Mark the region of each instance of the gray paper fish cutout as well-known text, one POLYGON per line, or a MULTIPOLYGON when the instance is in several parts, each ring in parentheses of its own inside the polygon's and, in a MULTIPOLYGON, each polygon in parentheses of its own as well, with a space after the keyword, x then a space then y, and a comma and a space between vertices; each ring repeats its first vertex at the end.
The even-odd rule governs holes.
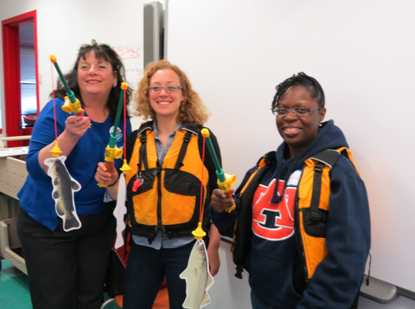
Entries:
POLYGON ((64 163, 67 157, 63 156, 55 158, 48 158, 43 162, 49 167, 48 174, 52 179, 52 183, 53 187, 52 196, 55 201, 55 207, 57 215, 62 218, 64 231, 68 232, 69 231, 81 228, 81 223, 77 214, 74 202, 74 192, 80 191, 81 186, 69 173, 64 163))
POLYGON ((183 308, 194 309, 198 309, 202 308, 210 303, 210 298, 207 292, 209 288, 213 285, 214 280, 210 273, 208 259, 204 240, 198 239, 194 245, 190 255, 187 268, 180 274, 180 278, 186 280, 186 292, 187 296, 183 304, 183 308))

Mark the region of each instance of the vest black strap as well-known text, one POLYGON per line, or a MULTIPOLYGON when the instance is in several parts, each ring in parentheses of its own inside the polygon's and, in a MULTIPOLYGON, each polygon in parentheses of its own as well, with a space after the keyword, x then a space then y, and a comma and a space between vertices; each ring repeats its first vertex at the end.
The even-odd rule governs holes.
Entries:
POLYGON ((139 159, 138 172, 142 171, 142 165, 144 162, 145 169, 147 170, 148 169, 147 150, 146 144, 147 138, 147 130, 152 130, 153 125, 153 121, 149 121, 144 123, 143 123, 138 130, 137 134, 138 138, 140 138, 141 145, 139 151, 139 159))
POLYGON ((330 149, 320 152, 311 158, 320 161, 315 164, 314 169, 313 189, 310 207, 311 218, 314 222, 320 220, 319 207, 321 191, 322 172, 326 164, 331 168, 337 160, 340 155, 338 151, 330 149))
POLYGON ((192 133, 191 131, 187 131, 186 129, 186 134, 185 134, 181 148, 175 165, 175 169, 178 170, 183 166, 183 163, 182 163, 186 153, 188 146, 189 143, 191 139, 192 133))
POLYGON ((140 139, 141 145, 139 151, 139 161, 138 172, 141 172, 143 163, 144 163, 145 170, 148 170, 147 150, 147 146, 146 142, 147 138, 147 134, 148 133, 144 132, 140 135, 140 139))
POLYGON ((325 164, 321 162, 315 163, 314 170, 313 189, 311 203, 310 208, 311 214, 311 218, 313 221, 317 221, 320 219, 319 212, 319 205, 321 192, 321 188, 322 172, 324 168, 325 164))

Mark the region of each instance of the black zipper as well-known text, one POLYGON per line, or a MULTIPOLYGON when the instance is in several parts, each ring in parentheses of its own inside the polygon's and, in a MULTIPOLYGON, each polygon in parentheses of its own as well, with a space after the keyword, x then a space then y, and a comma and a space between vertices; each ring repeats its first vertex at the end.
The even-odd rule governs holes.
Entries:
POLYGON ((162 223, 161 206, 162 199, 161 188, 161 173, 162 169, 160 166, 159 162, 157 160, 157 168, 153 171, 153 175, 157 176, 158 181, 157 192, 158 190, 157 209, 157 226, 158 226, 162 227, 162 223))

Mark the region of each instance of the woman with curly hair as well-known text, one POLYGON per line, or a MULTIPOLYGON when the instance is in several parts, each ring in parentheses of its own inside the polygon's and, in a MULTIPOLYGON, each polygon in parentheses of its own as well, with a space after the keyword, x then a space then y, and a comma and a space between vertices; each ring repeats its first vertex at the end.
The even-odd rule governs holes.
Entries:
MULTIPOLYGON (((169 295, 170 308, 181 308, 186 296, 186 281, 178 277, 187 266, 189 256, 195 241, 192 231, 197 228, 200 212, 200 198, 206 206, 202 216, 202 225, 205 232, 211 231, 208 253, 211 274, 215 275, 219 268, 218 248, 220 239, 216 228, 211 224, 208 215, 208 207, 212 190, 217 188, 217 178, 213 162, 208 151, 203 162, 203 137, 200 131, 208 118, 209 113, 199 96, 192 88, 190 81, 182 70, 166 60, 162 60, 148 64, 135 97, 138 115, 146 120, 151 119, 130 135, 127 142, 127 159, 132 169, 126 177, 128 202, 129 229, 132 234, 131 250, 128 258, 124 291, 124 308, 151 309, 164 277, 166 277, 169 295)), ((112 184, 117 174, 106 172, 105 166, 101 163, 96 178, 103 183, 112 184)), ((220 150, 215 136, 211 132, 210 137, 220 161, 220 150)), ((108 189, 114 199, 117 195, 118 188, 116 184, 108 189)))

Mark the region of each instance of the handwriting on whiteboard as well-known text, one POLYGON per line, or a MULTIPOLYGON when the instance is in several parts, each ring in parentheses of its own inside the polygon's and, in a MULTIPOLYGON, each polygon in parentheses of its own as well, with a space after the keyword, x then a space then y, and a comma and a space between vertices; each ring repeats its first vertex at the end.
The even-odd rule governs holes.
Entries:
POLYGON ((118 54, 122 60, 125 68, 125 77, 127 82, 131 88, 136 89, 138 88, 138 84, 141 79, 143 75, 143 63, 142 50, 143 50, 142 45, 136 45, 116 46, 113 48, 118 54))
POLYGON ((140 59, 141 55, 140 51, 138 49, 131 46, 125 46, 123 47, 114 47, 114 49, 118 54, 122 60, 126 60, 133 59, 133 60, 138 59, 136 60, 140 59))

